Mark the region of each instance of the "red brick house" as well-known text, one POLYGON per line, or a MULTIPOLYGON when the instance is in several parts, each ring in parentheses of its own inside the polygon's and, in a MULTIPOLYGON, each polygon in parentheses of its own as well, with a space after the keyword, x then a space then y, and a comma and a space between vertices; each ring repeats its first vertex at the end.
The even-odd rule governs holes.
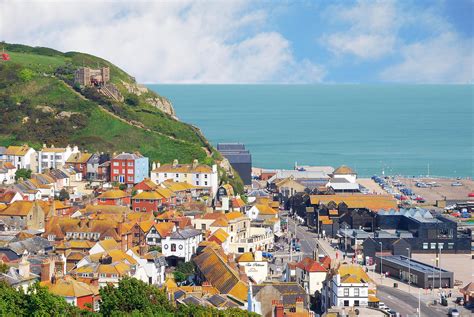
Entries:
POLYGON ((85 153, 77 152, 79 153, 74 153, 70 155, 65 164, 67 166, 73 167, 76 171, 82 174, 82 178, 85 179, 87 175, 87 163, 92 156, 92 154, 90 153, 85 153))
POLYGON ((147 212, 149 213, 158 212, 163 203, 164 197, 156 191, 144 191, 139 193, 132 198, 132 209, 135 211, 147 212))
POLYGON ((129 194, 124 191, 117 189, 112 189, 114 190, 110 190, 103 193, 97 197, 97 204, 100 205, 107 205, 126 206, 130 206, 131 201, 130 196, 130 194, 129 194))
POLYGON ((110 173, 110 177, 111 181, 118 182, 122 184, 126 184, 127 186, 131 187, 135 184, 142 182, 149 174, 149 163, 148 158, 137 152, 135 153, 122 153, 116 156, 111 160, 110 173))

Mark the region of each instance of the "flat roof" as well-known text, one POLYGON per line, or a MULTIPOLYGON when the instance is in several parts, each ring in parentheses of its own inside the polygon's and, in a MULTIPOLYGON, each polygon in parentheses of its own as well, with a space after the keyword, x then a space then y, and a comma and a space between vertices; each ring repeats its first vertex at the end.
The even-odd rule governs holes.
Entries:
POLYGON ((444 269, 427 264, 401 255, 392 255, 390 256, 375 256, 378 258, 382 258, 384 265, 386 262, 390 262, 408 268, 409 266, 411 270, 419 271, 425 273, 431 273, 440 271, 446 273, 453 273, 444 269))

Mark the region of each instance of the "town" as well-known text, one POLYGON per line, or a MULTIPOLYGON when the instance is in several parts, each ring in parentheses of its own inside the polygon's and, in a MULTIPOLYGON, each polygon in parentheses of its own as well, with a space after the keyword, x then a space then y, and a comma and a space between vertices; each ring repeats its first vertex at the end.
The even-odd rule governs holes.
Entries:
POLYGON ((208 306, 220 310, 238 308, 264 316, 446 316, 469 316, 474 304, 474 285, 472 281, 474 192, 472 180, 417 180, 383 176, 360 178, 349 166, 297 166, 288 170, 252 169, 251 156, 242 144, 227 143, 216 146, 225 159, 221 162, 205 163, 197 160, 184 164, 176 159, 167 163, 153 161, 138 152, 130 153, 89 152, 72 145, 61 147, 46 143, 39 148, 23 145, 0 147, 0 279, 15 289, 24 290, 37 283, 81 309, 100 311, 100 289, 109 285, 118 286, 123 278, 133 278, 165 291, 173 306, 208 306), (221 169, 236 170, 246 186, 242 193, 222 179, 221 169))

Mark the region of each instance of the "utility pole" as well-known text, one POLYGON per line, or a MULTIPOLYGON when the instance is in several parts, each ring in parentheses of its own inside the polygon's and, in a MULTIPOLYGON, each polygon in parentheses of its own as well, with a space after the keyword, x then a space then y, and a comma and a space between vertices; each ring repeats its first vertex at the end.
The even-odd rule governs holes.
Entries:
POLYGON ((319 220, 320 216, 320 212, 318 208, 317 213, 317 235, 319 240, 320 236, 320 222, 319 224, 320 218, 319 220))
POLYGON ((410 248, 406 248, 408 251, 408 256, 409 272, 408 281, 409 289, 409 293, 411 293, 411 263, 410 248))
POLYGON ((421 317, 421 288, 419 288, 418 297, 418 317, 421 317))
POLYGON ((381 284, 383 284, 383 279, 382 281, 383 273, 383 260, 382 251, 383 253, 382 248, 382 242, 379 242, 380 246, 380 276, 381 284))
POLYGON ((440 295, 441 293, 442 286, 441 281, 441 251, 442 249, 440 245, 438 244, 439 253, 438 255, 438 259, 439 275, 439 285, 440 295))

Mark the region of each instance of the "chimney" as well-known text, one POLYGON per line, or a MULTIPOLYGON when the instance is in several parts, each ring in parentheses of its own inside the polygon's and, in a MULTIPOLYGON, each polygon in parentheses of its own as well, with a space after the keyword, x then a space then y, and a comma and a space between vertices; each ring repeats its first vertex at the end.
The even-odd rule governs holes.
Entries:
POLYGON ((30 276, 30 264, 28 260, 28 256, 26 255, 25 254, 22 258, 20 263, 19 264, 19 274, 21 277, 26 279, 27 278, 30 276))
POLYGON ((274 308, 274 317, 284 317, 284 308, 281 302, 282 301, 276 300, 272 300, 272 305, 274 308))
POLYGON ((295 304, 296 312, 296 313, 300 312, 304 312, 305 308, 304 310, 304 301, 302 297, 297 297, 296 300, 295 304))
POLYGON ((41 264, 41 270, 40 272, 41 282, 48 281, 52 281, 54 264, 50 259, 45 259, 41 264))
POLYGON ((192 168, 195 169, 198 165, 198 160, 196 159, 194 159, 192 164, 192 168))
POLYGON ((156 162, 153 162, 152 165, 152 171, 156 169, 157 167, 157 166, 156 162))
POLYGON ((178 164, 178 160, 176 159, 174 159, 172 165, 173 168, 177 166, 178 164))
POLYGON ((45 148, 47 148, 47 145, 44 143, 42 147, 45 148))
POLYGON ((147 253, 148 249, 147 245, 145 243, 141 243, 143 244, 140 244, 139 248, 139 252, 138 252, 140 256, 144 256, 147 253))
POLYGON ((212 173, 217 173, 217 165, 215 164, 213 165, 212 166, 212 173))
POLYGON ((257 262, 262 261, 262 251, 255 251, 254 254, 254 260, 257 262))
POLYGON ((156 168, 160 168, 161 165, 160 162, 156 162, 156 168))

